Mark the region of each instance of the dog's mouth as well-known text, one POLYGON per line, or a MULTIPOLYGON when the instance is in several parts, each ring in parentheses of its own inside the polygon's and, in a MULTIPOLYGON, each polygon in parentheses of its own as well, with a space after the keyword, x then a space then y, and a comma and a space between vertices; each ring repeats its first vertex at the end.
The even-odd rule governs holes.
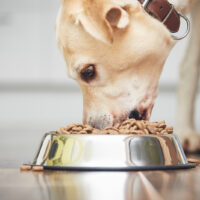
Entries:
POLYGON ((130 108, 126 110, 124 109, 122 109, 118 110, 116 106, 115 109, 110 112, 95 113, 95 115, 90 115, 90 116, 86 122, 87 123, 91 125, 93 127, 99 129, 104 129, 104 128, 109 126, 113 126, 116 124, 120 123, 120 124, 124 121, 129 120, 127 119, 145 120, 149 120, 151 115, 154 104, 154 100, 149 98, 146 98, 144 99, 130 109, 130 108))
POLYGON ((132 110, 125 114, 120 116, 121 117, 114 117, 113 124, 111 125, 115 125, 117 123, 121 123, 126 120, 128 119, 145 120, 149 120, 150 118, 153 107, 153 104, 149 105, 147 106, 149 107, 138 106, 136 107, 132 110))
POLYGON ((91 116, 87 122, 87 123, 91 125, 93 128, 102 129, 108 126, 113 126, 118 123, 122 123, 124 121, 128 119, 145 120, 149 120, 153 106, 154 105, 146 107, 140 107, 142 106, 133 109, 133 110, 130 111, 122 114, 120 115, 111 114, 107 115, 101 115, 97 117, 93 118, 91 116))
POLYGON ((136 108, 130 111, 128 114, 124 115, 117 119, 113 121, 113 125, 115 125, 117 123, 121 123, 126 120, 129 119, 144 120, 149 120, 149 119, 151 115, 152 107, 149 107, 144 109, 138 108, 136 108))

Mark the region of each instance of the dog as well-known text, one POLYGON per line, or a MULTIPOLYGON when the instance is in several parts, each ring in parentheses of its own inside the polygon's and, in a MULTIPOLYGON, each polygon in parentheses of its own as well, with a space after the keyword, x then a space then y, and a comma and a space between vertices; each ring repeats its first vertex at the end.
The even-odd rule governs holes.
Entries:
MULTIPOLYGON (((157 95, 159 79, 166 59, 170 51, 176 42, 170 32, 176 32, 174 25, 166 24, 155 18, 155 13, 147 12, 144 8, 144 0, 67 0, 63 0, 57 17, 56 26, 56 37, 58 45, 66 61, 68 75, 73 79, 77 81, 81 89, 83 97, 83 122, 91 125, 96 128, 102 129, 106 126, 110 126, 130 118, 149 120, 154 104, 157 95)), ((170 2, 178 12, 185 14, 188 12, 192 4, 192 0, 171 0, 170 2)), ((147 10, 150 3, 158 3, 160 11, 165 8, 165 4, 169 6, 165 0, 150 0, 147 6, 147 10)), ((166 21, 173 13, 175 22, 178 17, 172 6, 166 14, 166 21)))

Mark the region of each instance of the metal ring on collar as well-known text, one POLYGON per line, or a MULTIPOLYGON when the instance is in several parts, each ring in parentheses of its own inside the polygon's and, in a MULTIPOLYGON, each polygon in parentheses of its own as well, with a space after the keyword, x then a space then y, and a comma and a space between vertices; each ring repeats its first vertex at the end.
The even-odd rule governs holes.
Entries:
POLYGON ((171 34, 173 35, 171 35, 174 40, 179 40, 183 39, 189 34, 190 30, 190 23, 189 19, 185 16, 183 16, 183 15, 179 13, 180 16, 183 20, 184 18, 184 20, 186 23, 187 27, 185 32, 182 36, 178 36, 171 34))

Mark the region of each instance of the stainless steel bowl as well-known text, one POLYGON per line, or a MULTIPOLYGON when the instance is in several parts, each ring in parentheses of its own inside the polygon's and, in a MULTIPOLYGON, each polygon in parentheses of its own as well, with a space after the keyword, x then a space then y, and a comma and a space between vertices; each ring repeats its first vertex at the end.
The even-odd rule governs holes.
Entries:
POLYGON ((195 166, 194 164, 188 163, 178 138, 174 134, 162 135, 156 136, 158 135, 85 135, 77 134, 73 135, 63 134, 56 134, 55 132, 51 132, 44 135, 37 154, 32 165, 42 165, 47 169, 85 170, 132 170, 169 169, 190 168, 195 166))

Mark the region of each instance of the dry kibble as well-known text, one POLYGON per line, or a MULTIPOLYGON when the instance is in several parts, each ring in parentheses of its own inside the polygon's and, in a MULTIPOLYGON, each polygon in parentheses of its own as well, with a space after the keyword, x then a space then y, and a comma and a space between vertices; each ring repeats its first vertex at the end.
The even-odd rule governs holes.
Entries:
POLYGON ((113 126, 118 129, 119 129, 120 125, 120 123, 117 123, 113 126))
POLYGON ((30 165, 22 165, 20 168, 21 171, 26 171, 31 170, 32 166, 30 165))
POLYGON ((135 123, 138 128, 138 129, 142 130, 146 127, 145 126, 143 121, 138 121, 140 120, 136 121, 136 123, 135 123))
POLYGON ((157 125, 157 122, 153 122, 149 123, 148 121, 148 125, 150 125, 156 127, 157 127, 158 123, 157 125))
POLYGON ((71 128, 73 129, 71 130, 76 131, 81 131, 83 129, 79 126, 75 126, 71 128))
POLYGON ((119 134, 119 131, 114 130, 110 129, 109 132, 111 134, 119 134))
POLYGON ((161 128, 166 128, 166 124, 164 123, 160 123, 158 127, 161 128))
POLYGON ((119 133, 122 134, 130 134, 130 131, 127 129, 120 129, 119 133))
POLYGON ((122 124, 122 126, 125 125, 129 124, 130 122, 130 120, 125 120, 127 121, 122 122, 121 126, 122 124))
POLYGON ((146 129, 144 129, 144 132, 145 134, 149 134, 149 131, 146 129))
POLYGON ((100 134, 100 130, 98 129, 93 129, 92 134, 100 134))
POLYGON ((160 132, 164 129, 162 128, 157 128, 157 132, 161 133, 160 132))
POLYGON ((200 160, 192 158, 187 158, 187 161, 190 163, 196 163, 194 164, 199 165, 200 164, 200 160))
POLYGON ((121 124, 120 129, 130 129, 131 125, 127 123, 127 124, 122 125, 121 124))
POLYGON ((86 134, 88 133, 84 130, 83 130, 78 133, 80 134, 86 134))
POLYGON ((93 129, 92 126, 85 124, 81 126, 84 128, 93 129))
POLYGON ((108 128, 104 128, 104 130, 112 130, 116 132, 120 132, 119 131, 117 128, 113 127, 106 127, 108 128))
POLYGON ((86 124, 71 124, 66 127, 59 128, 61 129, 55 132, 63 134, 129 134, 146 135, 151 134, 156 135, 169 134, 173 133, 173 127, 169 126, 168 128, 164 120, 160 122, 152 122, 141 120, 129 119, 121 123, 117 123, 113 126, 110 126, 106 127, 102 130, 96 129, 86 124))
POLYGON ((141 135, 145 134, 143 130, 136 130, 132 132, 132 134, 141 135))
POLYGON ((68 132, 63 126, 62 128, 59 128, 61 129, 57 131, 57 133, 64 134, 70 134, 69 130, 68 132))
POLYGON ((33 166, 32 169, 34 171, 43 171, 44 170, 43 166, 33 166))
POLYGON ((165 129, 161 131, 160 134, 167 134, 167 131, 165 129))
POLYGON ((173 127, 168 127, 165 129, 168 133, 168 134, 173 133, 173 127))
POLYGON ((72 128, 73 127, 76 125, 72 124, 70 125, 68 125, 65 129, 66 131, 70 131, 72 128))
POLYGON ((83 131, 90 132, 90 134, 93 130, 93 128, 89 127, 85 127, 87 128, 83 128, 83 131))
POLYGON ((129 129, 131 130, 129 131, 132 131, 137 130, 137 126, 135 125, 129 129))
POLYGON ((101 134, 109 134, 109 130, 103 130, 102 129, 101 134))
POLYGON ((148 125, 147 128, 148 131, 153 134, 156 134, 157 130, 156 132, 156 127, 152 125, 148 125))

